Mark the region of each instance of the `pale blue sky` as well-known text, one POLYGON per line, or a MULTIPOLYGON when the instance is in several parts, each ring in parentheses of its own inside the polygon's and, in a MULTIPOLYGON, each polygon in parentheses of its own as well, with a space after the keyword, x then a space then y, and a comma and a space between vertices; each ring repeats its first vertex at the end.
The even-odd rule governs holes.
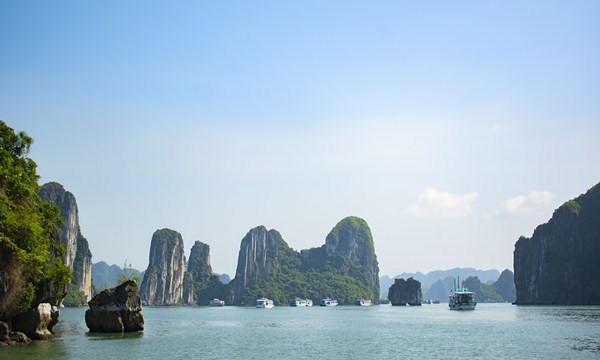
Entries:
POLYGON ((595 161, 600 145, 600 1, 428 1, 168 2, 141 1, 51 2, 0 0, 0 118, 16 130, 24 130, 36 140, 31 153, 44 182, 58 181, 77 196, 82 233, 88 238, 95 261, 122 264, 125 259, 139 269, 146 269, 151 235, 158 228, 169 227, 182 233, 187 252, 196 239, 210 244, 213 270, 234 275, 240 241, 250 228, 261 225, 277 229, 295 250, 322 245, 331 228, 346 215, 362 216, 371 226, 382 275, 460 267, 511 269, 514 244, 520 235, 530 236, 536 225, 548 220, 556 207, 600 181, 600 168, 595 161))

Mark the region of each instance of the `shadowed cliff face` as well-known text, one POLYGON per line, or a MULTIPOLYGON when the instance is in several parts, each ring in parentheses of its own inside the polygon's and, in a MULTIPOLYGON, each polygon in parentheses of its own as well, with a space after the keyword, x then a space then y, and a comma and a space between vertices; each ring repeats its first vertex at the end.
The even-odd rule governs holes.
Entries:
POLYGON ((59 231, 61 241, 65 248, 64 263, 69 266, 72 271, 73 276, 72 283, 76 286, 77 290, 84 293, 87 301, 91 300, 91 282, 92 257, 87 239, 81 235, 78 217, 78 210, 75 196, 71 193, 65 190, 61 184, 55 182, 51 182, 42 186, 40 193, 41 200, 57 205, 60 209, 60 214, 63 221, 59 231))
POLYGON ((199 241, 196 241, 193 246, 191 250, 190 255, 188 262, 188 271, 191 275, 193 280, 197 283, 204 284, 209 283, 212 276, 213 275, 210 260, 210 246, 199 241))
POLYGON ((514 260, 516 295, 516 304, 600 304, 600 183, 576 199, 568 201, 556 210, 548 223, 538 226, 531 238, 521 237, 515 245, 514 260))
POLYGON ((185 266, 184 246, 182 236, 178 232, 168 229, 156 230, 152 238, 149 261, 149 265, 146 271, 141 285, 140 294, 142 301, 150 305, 156 306, 169 305, 179 305, 183 303, 183 286, 185 266))
POLYGON ((400 279, 396 279, 393 285, 389 289, 388 294, 388 298, 392 305, 400 306, 411 305, 421 305, 423 299, 422 294, 421 283, 413 278, 412 277, 406 280, 402 278, 400 279))
POLYGON ((241 304, 241 299, 244 289, 250 282, 255 281, 268 280, 273 267, 278 261, 278 253, 282 250, 288 250, 289 248, 278 232, 274 230, 268 230, 263 226, 258 226, 248 232, 241 242, 236 273, 233 290, 234 298, 233 302, 237 304, 241 304))
MULTIPOLYGON (((210 246, 199 241, 196 241, 191 250, 187 266, 187 271, 184 276, 183 303, 190 305, 195 305, 199 299, 200 301, 199 295, 205 292, 204 290, 211 286, 216 279, 212 273, 212 268, 210 262, 210 246)), ((206 305, 205 303, 201 303, 202 305, 206 305)))

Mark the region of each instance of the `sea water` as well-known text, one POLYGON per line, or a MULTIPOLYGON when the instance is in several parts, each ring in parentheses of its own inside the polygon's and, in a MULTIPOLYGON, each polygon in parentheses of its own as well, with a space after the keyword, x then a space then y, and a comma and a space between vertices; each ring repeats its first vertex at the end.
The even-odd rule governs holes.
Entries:
POLYGON ((272 309, 258 309, 250 307, 146 307, 142 310, 145 321, 145 332, 124 334, 89 334, 84 319, 85 308, 66 308, 61 310, 60 321, 54 330, 61 335, 54 340, 37 341, 30 345, 0 348, 0 359, 448 359, 579 359, 600 358, 600 307, 590 306, 557 307, 515 306, 508 304, 478 304, 475 311, 450 311, 445 303, 413 307, 395 307, 383 305, 367 307, 351 306, 298 308, 278 306, 272 309))

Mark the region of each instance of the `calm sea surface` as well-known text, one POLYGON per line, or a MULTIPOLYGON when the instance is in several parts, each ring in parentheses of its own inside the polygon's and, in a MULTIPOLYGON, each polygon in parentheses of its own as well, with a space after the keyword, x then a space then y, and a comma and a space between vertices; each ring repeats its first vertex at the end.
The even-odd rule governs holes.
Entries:
POLYGON ((261 359, 447 359, 549 359, 600 358, 600 307, 525 307, 506 304, 478 304, 475 311, 462 312, 449 310, 446 304, 411 307, 372 306, 368 308, 353 306, 299 308, 283 307, 264 309, 237 307, 212 308, 208 307, 143 308, 146 330, 137 334, 88 335, 84 319, 85 308, 69 308, 61 310, 60 322, 54 329, 62 335, 57 340, 39 341, 27 346, 0 348, 0 359, 261 359))

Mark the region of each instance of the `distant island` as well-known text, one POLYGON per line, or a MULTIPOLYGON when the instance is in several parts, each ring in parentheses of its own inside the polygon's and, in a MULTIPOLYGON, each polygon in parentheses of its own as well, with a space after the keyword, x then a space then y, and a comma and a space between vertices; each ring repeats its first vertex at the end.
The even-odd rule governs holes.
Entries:
POLYGON ((378 300, 379 292, 378 265, 371 232, 366 222, 361 218, 350 216, 340 221, 328 235, 323 246, 298 252, 292 249, 283 239, 279 232, 260 226, 250 230, 241 242, 235 278, 228 284, 223 284, 218 276, 212 274, 208 245, 197 241, 192 249, 187 270, 183 253, 183 240, 178 232, 168 229, 157 230, 152 238, 150 263, 144 275, 140 292, 144 303, 151 305, 206 305, 211 298, 221 298, 231 305, 253 305, 258 297, 269 297, 277 304, 290 304, 296 297, 309 298, 316 302, 321 298, 327 297, 336 298, 340 304, 351 304, 358 299, 378 300))
POLYGON ((413 278, 422 284, 423 300, 437 300, 441 302, 448 302, 448 297, 457 285, 456 282, 460 281, 462 285, 473 291, 478 302, 515 302, 515 288, 512 271, 505 269, 501 274, 497 269, 483 270, 479 270, 472 268, 455 268, 446 270, 437 270, 424 274, 420 272, 414 273, 403 273, 391 278, 387 276, 380 277, 381 291, 381 299, 386 299, 389 287, 394 283, 394 279, 406 279, 413 278))

